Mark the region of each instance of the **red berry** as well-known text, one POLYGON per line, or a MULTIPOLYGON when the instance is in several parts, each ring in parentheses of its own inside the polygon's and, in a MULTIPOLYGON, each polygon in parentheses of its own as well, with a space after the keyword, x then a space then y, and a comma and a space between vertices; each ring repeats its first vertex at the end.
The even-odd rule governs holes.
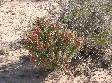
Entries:
POLYGON ((53 29, 53 26, 50 26, 51 29, 53 29))
POLYGON ((38 26, 33 30, 36 32, 36 33, 41 30, 38 26))
POLYGON ((44 50, 46 47, 46 45, 44 43, 43 46, 44 50))
POLYGON ((33 59, 32 62, 36 62, 37 61, 33 59))
POLYGON ((38 41, 38 36, 39 35, 35 34, 33 35, 35 40, 38 41))
POLYGON ((46 45, 41 42, 38 43, 45 49, 46 47, 46 45))
POLYGON ((52 40, 50 43, 51 44, 53 44, 52 40))
POLYGON ((67 34, 70 36, 68 37, 73 37, 75 35, 71 33, 67 34))
POLYGON ((43 45, 43 43, 41 42, 38 43, 41 45, 43 45))
POLYGON ((67 38, 68 43, 70 40, 70 38, 67 38))
POLYGON ((57 29, 58 27, 58 25, 56 25, 55 24, 54 29, 57 29))
POLYGON ((55 55, 53 59, 55 61, 57 58, 55 55))
POLYGON ((45 23, 48 23, 50 20, 50 18, 48 18, 45 23))
POLYGON ((82 44, 78 41, 77 42, 78 44, 82 44))
POLYGON ((29 42, 31 42, 31 40, 30 36, 26 34, 28 41, 29 42))

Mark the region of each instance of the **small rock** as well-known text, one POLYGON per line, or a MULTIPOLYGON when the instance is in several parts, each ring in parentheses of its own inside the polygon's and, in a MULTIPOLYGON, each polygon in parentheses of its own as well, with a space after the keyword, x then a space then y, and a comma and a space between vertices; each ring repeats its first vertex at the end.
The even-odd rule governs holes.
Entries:
POLYGON ((10 14, 13 15, 15 15, 15 13, 10 14))
POLYGON ((0 55, 4 55, 5 53, 6 52, 2 49, 0 49, 0 55))

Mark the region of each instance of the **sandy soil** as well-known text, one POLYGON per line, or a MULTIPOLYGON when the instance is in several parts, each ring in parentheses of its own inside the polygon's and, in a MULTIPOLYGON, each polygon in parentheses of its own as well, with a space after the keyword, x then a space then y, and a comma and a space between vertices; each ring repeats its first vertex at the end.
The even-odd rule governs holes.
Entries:
POLYGON ((34 66, 35 65, 31 63, 29 58, 28 57, 28 51, 24 50, 20 45, 18 42, 21 38, 22 32, 28 29, 29 28, 28 24, 34 20, 35 16, 37 16, 41 17, 47 15, 48 13, 46 9, 48 8, 48 2, 46 1, 40 1, 36 3, 28 1, 26 2, 19 2, 14 0, 14 1, 9 0, 0 6, 0 50, 3 49, 3 51, 4 52, 0 53, 0 83, 112 83, 112 68, 111 68, 108 70, 99 70, 91 72, 91 76, 88 77, 82 74, 83 75, 77 76, 75 77, 66 75, 62 72, 59 71, 47 72, 44 70, 34 66))

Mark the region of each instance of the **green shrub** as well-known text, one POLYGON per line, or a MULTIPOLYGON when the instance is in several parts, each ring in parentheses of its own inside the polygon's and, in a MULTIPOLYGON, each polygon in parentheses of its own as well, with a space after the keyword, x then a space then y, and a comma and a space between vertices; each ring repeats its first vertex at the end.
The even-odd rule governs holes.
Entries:
POLYGON ((67 68, 68 64, 68 63, 77 51, 78 50, 81 48, 82 44, 82 38, 77 36, 78 35, 73 35, 76 34, 70 31, 70 30, 65 27, 64 26, 64 25, 57 21, 56 23, 53 23, 51 19, 44 20, 46 19, 44 18, 37 18, 34 24, 34 28, 28 31, 26 35, 27 39, 24 39, 22 42, 23 46, 28 50, 29 50, 30 54, 32 55, 31 58, 32 56, 32 61, 36 63, 36 64, 46 68, 54 69, 57 68, 64 69, 62 68, 67 68))

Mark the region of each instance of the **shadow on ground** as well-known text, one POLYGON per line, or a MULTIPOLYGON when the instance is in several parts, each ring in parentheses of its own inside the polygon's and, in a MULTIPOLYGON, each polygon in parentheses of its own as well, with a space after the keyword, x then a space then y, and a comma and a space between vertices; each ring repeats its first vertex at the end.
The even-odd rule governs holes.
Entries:
MULTIPOLYGON (((4 65, 0 66, 0 83, 43 83, 43 82, 47 76, 51 71, 50 70, 46 70, 42 68, 36 67, 35 66, 31 61, 29 55, 25 54, 27 55, 22 54, 19 60, 20 61, 14 62, 12 60, 12 62, 6 65, 4 65)), ((21 49, 20 43, 18 41, 16 42, 17 41, 9 43, 9 48, 11 52, 16 51, 21 49)), ((1 55, 5 56, 5 52, 4 55, 3 54, 1 55)), ((15 58, 17 57, 16 55, 15 58)), ((0 63, 2 63, 1 61, 0 63)))
POLYGON ((34 66, 30 61, 29 57, 25 56, 24 56, 20 58, 20 62, 16 63, 12 64, 14 63, 10 64, 6 65, 8 66, 4 65, 1 67, 0 68, 0 83, 43 83, 43 82, 47 76, 50 72, 49 70, 41 69, 43 68, 34 67, 34 66))
MULTIPOLYGON (((36 66, 32 63, 28 54, 23 53, 20 58, 19 61, 10 63, 8 65, 4 65, 0 66, 0 83, 44 83, 44 82, 48 76, 52 71, 43 69, 44 68, 34 67, 36 66)), ((84 72, 80 72, 80 70, 77 71, 73 70, 75 72, 73 72, 75 77, 79 76, 83 73, 86 77, 89 76, 90 78, 88 78, 90 82, 90 80, 91 80, 93 76, 91 78, 91 72, 92 71, 93 73, 92 68, 89 69, 92 70, 90 72, 88 69, 89 65, 88 67, 86 66, 87 67, 83 69, 86 69, 82 71, 84 72)), ((20 42, 16 41, 12 42, 11 42, 8 44, 9 46, 10 51, 13 51, 11 52, 19 50, 22 48, 20 44, 20 42)), ((53 77, 53 75, 50 80, 55 79, 56 79, 57 76, 53 77)), ((73 64, 73 65, 77 63, 74 63, 75 62, 77 61, 75 60, 73 60, 73 64)), ((5 56, 5 53, 1 53, 0 56, 1 54, 5 56)), ((78 64, 80 59, 76 59, 78 60, 77 62, 78 64)), ((111 70, 109 69, 110 72, 109 72, 111 75, 111 70)), ((80 63, 81 65, 83 64, 81 63, 80 63)), ((92 65, 91 63, 90 67, 92 65)), ((95 75, 94 78, 96 78, 95 75)), ((104 65, 103 62, 102 64, 104 65)), ((80 65, 79 67, 81 68, 80 65)))

